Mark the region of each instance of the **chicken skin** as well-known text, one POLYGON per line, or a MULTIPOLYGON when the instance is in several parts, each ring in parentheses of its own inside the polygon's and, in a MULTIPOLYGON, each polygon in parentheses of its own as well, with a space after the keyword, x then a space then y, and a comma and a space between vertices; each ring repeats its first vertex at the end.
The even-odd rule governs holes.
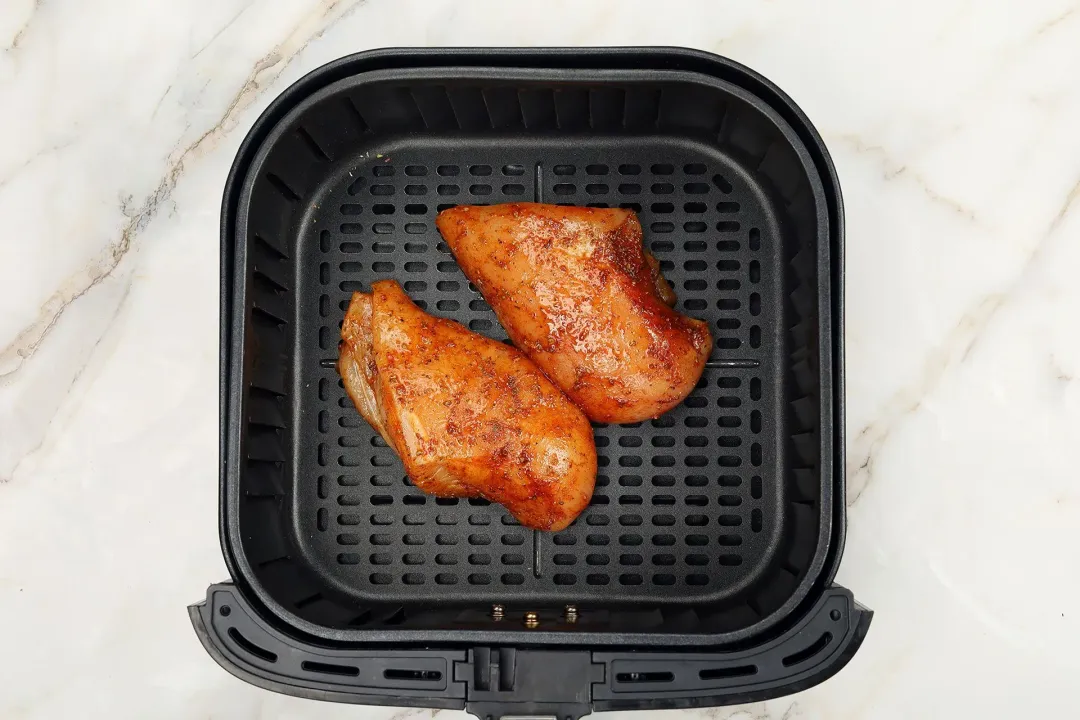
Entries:
POLYGON ((348 393, 361 414, 399 455, 412 482, 422 491, 443 497, 480 497, 502 504, 525 527, 554 531, 566 528, 589 503, 595 482, 597 459, 591 426, 585 416, 519 350, 474 333, 455 322, 430 316, 417 307, 395 281, 377 281, 370 294, 354 293, 342 327, 338 369, 348 393))
POLYGON ((517 203, 482 207, 460 206, 442 211, 435 222, 465 274, 481 292, 516 345, 595 422, 630 423, 657 417, 680 403, 698 383, 713 342, 706 324, 673 311, 674 293, 660 274, 658 262, 643 249, 641 224, 630 210, 569 207, 530 203, 517 203))

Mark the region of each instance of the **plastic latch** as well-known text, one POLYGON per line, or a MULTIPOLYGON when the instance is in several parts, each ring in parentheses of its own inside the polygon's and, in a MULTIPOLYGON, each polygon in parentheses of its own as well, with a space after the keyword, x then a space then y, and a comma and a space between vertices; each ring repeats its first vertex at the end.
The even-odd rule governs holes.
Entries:
POLYGON ((589 651, 557 651, 480 647, 469 651, 466 661, 455 663, 454 680, 466 684, 466 710, 484 720, 575 720, 591 712, 592 686, 605 680, 605 666, 593 662, 589 651))

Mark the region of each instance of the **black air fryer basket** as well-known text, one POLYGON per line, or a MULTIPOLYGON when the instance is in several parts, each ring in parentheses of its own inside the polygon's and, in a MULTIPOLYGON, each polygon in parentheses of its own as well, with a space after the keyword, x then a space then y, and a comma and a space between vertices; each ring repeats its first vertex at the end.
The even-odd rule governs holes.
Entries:
POLYGON ((697 707, 759 700, 805 689, 836 673, 859 648, 872 615, 832 582, 843 548, 842 205, 836 173, 819 136, 791 100, 761 76, 718 56, 677 49, 589 49, 585 50, 383 50, 343 58, 304 77, 273 102, 244 141, 228 179, 222 212, 221 542, 233 581, 214 586, 189 615, 207 651, 230 672, 256 685, 292 695, 347 702, 467 709, 482 717, 540 715, 573 720, 593 710, 697 707), (697 389, 678 408, 649 423, 595 426, 599 471, 593 502, 569 529, 553 534, 523 529, 498 504, 425 496, 410 484, 397 457, 355 411, 335 371, 340 323, 350 294, 381 278, 395 278, 422 308, 500 340, 506 336, 483 299, 466 280, 434 227, 435 214, 446 206, 525 201, 633 208, 685 314, 708 320, 716 344, 697 389))

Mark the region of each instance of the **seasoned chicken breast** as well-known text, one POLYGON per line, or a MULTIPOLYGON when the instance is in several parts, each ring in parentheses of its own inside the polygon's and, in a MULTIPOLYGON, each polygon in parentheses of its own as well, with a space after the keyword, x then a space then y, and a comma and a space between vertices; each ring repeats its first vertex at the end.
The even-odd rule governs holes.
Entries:
POLYGON ((480 207, 459 206, 439 213, 436 223, 466 276, 477 286, 513 340, 593 421, 627 423, 654 418, 680 403, 696 385, 713 344, 706 324, 673 311, 674 293, 660 274, 657 260, 643 250, 641 225, 633 211, 520 203, 480 207))
POLYGON ((411 480, 421 490, 441 497, 482 497, 501 504, 525 527, 554 531, 566 528, 589 503, 595 482, 597 459, 591 426, 585 416, 519 350, 477 334, 452 321, 431 317, 415 305, 395 281, 374 282, 371 294, 354 293, 342 327, 338 368, 346 389, 361 414, 399 455, 411 480))

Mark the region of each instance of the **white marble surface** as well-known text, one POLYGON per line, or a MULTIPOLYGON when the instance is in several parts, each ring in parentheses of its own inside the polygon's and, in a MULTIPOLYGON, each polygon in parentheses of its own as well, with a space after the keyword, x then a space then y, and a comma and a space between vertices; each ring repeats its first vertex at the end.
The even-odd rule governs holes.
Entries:
POLYGON ((712 718, 1080 718, 1075 684, 1080 675, 1080 219, 1080 8, 1074 0, 1015 2, 970 0, 693 2, 385 0, 3 0, 0 11, 0 718, 427 718, 430 712, 336 706, 273 695, 233 679, 205 655, 183 609, 226 575, 216 534, 218 207, 226 170, 247 127, 275 95, 306 71, 346 53, 387 45, 487 45, 678 44, 720 52, 762 71, 794 96, 823 133, 839 168, 847 204, 847 410, 850 528, 840 580, 878 612, 870 636, 847 670, 823 685, 795 696, 752 706, 681 713, 712 718))

